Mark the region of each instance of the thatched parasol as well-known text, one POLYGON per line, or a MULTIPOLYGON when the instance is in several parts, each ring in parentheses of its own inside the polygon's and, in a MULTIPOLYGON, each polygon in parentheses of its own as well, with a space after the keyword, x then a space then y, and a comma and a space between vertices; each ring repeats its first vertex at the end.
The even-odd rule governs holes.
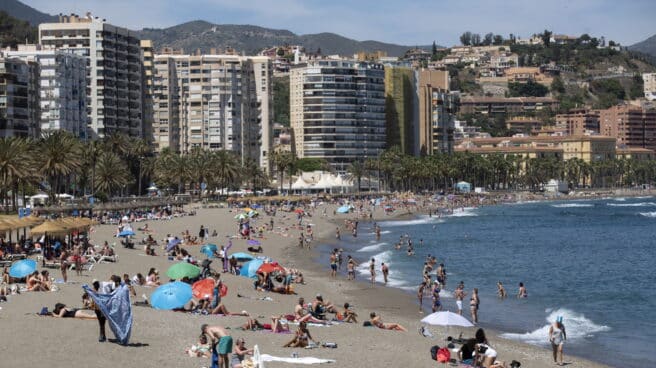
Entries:
POLYGON ((63 226, 62 224, 55 221, 47 221, 42 224, 35 227, 30 230, 30 234, 33 235, 54 234, 65 234, 69 232, 69 229, 63 226))

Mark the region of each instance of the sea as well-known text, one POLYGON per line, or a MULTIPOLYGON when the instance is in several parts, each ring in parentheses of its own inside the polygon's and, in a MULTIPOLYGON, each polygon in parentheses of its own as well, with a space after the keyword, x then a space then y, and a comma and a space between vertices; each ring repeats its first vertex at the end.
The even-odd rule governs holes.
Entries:
MULTIPOLYGON (((474 208, 463 208, 436 216, 421 215, 409 220, 378 221, 382 231, 381 240, 375 240, 372 223, 360 223, 357 239, 343 230, 342 240, 323 245, 319 260, 328 268, 329 250, 340 247, 360 263, 359 271, 361 279, 368 279, 368 260, 375 257, 378 277, 381 282, 380 263, 385 262, 391 268, 388 286, 407 290, 409 298, 415 298, 424 261, 428 255, 436 256, 439 263, 444 263, 448 274, 447 284, 441 295, 445 310, 457 311, 452 289, 462 280, 469 297, 474 287, 478 288, 481 301, 479 314, 480 326, 503 332, 503 337, 547 348, 549 324, 562 315, 568 338, 564 352, 613 366, 642 367, 652 360, 656 333, 656 197, 633 197, 582 200, 526 202, 474 208), (413 241, 415 256, 408 256, 405 247, 398 251, 393 247, 400 237, 408 235, 413 241), (502 281, 510 297, 503 300, 498 299, 496 283, 502 281), (524 299, 516 299, 519 281, 525 283, 529 297, 524 299)), ((470 317, 466 301, 464 315, 470 317)), ((430 304, 430 298, 425 298, 424 305, 430 304)))

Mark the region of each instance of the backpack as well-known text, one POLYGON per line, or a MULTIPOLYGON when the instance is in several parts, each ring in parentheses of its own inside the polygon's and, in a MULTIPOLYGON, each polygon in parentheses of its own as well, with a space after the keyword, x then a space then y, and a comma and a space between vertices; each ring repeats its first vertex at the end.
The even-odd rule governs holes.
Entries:
POLYGON ((434 346, 432 346, 430 350, 431 357, 433 360, 437 360, 438 352, 440 349, 440 347, 436 345, 434 346))

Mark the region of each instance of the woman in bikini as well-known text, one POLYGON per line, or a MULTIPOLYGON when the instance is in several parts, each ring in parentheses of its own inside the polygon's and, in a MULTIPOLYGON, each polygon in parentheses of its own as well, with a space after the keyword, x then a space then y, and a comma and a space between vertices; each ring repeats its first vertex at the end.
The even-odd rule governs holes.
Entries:
POLYGON ((478 289, 474 287, 472 295, 470 299, 470 309, 472 321, 474 323, 478 323, 478 312, 480 301, 478 295, 478 289))
POLYGON ((381 317, 377 316, 375 312, 371 312, 373 313, 370 313, 370 321, 372 325, 382 329, 399 331, 406 332, 408 332, 406 328, 397 323, 383 323, 381 317))
POLYGON ((284 345, 282 347, 298 347, 303 348, 308 346, 311 340, 314 344, 314 341, 307 327, 307 323, 303 321, 304 322, 300 322, 299 327, 293 339, 284 345))
POLYGON ((65 304, 61 303, 57 303, 53 311, 52 316, 60 318, 67 318, 90 319, 97 319, 96 315, 89 314, 80 309, 74 308, 66 308, 65 304))

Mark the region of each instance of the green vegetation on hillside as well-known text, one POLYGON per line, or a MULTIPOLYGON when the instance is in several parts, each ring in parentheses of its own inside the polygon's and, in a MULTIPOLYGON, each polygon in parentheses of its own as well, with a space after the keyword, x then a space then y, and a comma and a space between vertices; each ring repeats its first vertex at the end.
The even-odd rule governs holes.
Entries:
POLYGON ((277 77, 273 78, 273 105, 274 121, 288 127, 290 124, 290 93, 289 76, 285 77, 277 77))
POLYGON ((26 42, 31 43, 36 43, 38 39, 38 32, 36 27, 31 26, 29 22, 20 20, 13 17, 3 11, 0 11, 0 47, 4 48, 8 46, 14 48, 18 44, 22 44, 26 42))
POLYGON ((546 96, 549 91, 547 87, 539 83, 530 80, 525 83, 518 83, 508 82, 508 95, 511 97, 542 97, 546 96))

